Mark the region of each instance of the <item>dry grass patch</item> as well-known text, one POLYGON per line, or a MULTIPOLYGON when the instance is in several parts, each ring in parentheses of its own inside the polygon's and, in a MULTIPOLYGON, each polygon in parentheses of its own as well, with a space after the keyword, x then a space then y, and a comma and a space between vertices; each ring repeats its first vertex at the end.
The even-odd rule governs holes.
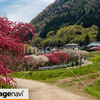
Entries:
POLYGON ((93 73, 95 74, 90 74, 77 77, 80 79, 78 79, 74 77, 68 77, 64 79, 60 79, 53 85, 56 85, 60 87, 64 88, 68 90, 73 91, 73 92, 79 94, 77 95, 81 95, 91 99, 92 100, 98 100, 98 99, 86 93, 84 90, 85 87, 91 85, 92 83, 100 78, 100 73, 93 73))

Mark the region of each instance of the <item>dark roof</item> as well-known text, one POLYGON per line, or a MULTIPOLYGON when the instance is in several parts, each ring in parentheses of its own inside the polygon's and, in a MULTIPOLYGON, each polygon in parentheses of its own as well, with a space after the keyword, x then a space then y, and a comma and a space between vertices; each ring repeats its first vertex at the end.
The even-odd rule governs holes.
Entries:
POLYGON ((88 45, 85 47, 97 47, 95 46, 100 47, 100 42, 99 41, 97 42, 92 42, 88 45))

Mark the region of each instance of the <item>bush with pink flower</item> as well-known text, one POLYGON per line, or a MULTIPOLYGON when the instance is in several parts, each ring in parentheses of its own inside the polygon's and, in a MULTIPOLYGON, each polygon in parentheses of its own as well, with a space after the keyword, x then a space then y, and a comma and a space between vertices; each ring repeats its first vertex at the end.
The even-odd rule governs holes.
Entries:
POLYGON ((39 56, 32 54, 34 55, 25 56, 24 59, 25 57, 24 62, 20 67, 24 69, 21 70, 24 70, 25 68, 26 71, 32 69, 33 68, 34 69, 38 69, 38 67, 42 67, 52 65, 56 65, 63 64, 63 63, 68 61, 69 59, 69 58, 68 54, 59 52, 54 52, 56 53, 41 55, 37 55, 39 56))
POLYGON ((65 61, 67 62, 69 59, 69 55, 68 54, 59 52, 54 52, 56 53, 48 54, 44 55, 48 58, 49 58, 49 65, 61 64, 62 63, 65 61))
POLYGON ((100 51, 100 47, 98 47, 94 50, 99 51, 100 51))
POLYGON ((15 23, 17 22, 13 23, 13 22, 8 20, 8 18, 4 17, 0 17, 0 88, 4 88, 5 83, 7 85, 14 86, 15 82, 12 77, 12 75, 13 71, 17 69, 19 62, 20 64, 22 60, 25 55, 24 51, 24 47, 23 43, 29 43, 29 40, 25 37, 28 37, 30 35, 30 31, 34 37, 35 31, 33 26, 26 23, 21 23, 23 22, 15 23))

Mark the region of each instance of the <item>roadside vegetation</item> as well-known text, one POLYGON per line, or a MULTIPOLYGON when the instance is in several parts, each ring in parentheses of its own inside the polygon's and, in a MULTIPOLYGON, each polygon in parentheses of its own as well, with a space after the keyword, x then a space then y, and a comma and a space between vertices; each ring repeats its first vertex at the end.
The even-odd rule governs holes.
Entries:
MULTIPOLYGON (((100 51, 95 51, 97 52, 92 52, 88 54, 86 54, 88 60, 92 61, 93 63, 90 65, 85 65, 87 66, 71 69, 69 69, 71 70, 63 68, 58 70, 59 69, 55 69, 40 71, 31 71, 23 78, 28 79, 36 80, 48 83, 59 86, 64 88, 69 89, 75 92, 80 94, 87 93, 99 99, 100 99, 100 78, 99 80, 100 76, 100 51), (83 81, 84 84, 82 84, 83 81), (78 78, 75 77, 77 76, 78 78), (82 82, 80 82, 81 80, 82 82)), ((22 78, 22 76, 23 76, 28 72, 23 71, 21 72, 17 72, 13 73, 13 76, 17 78, 22 78)))
POLYGON ((0 85, 2 85, 1 90, 2 88, 5 89, 3 88, 7 89, 11 89, 13 87, 14 89, 14 87, 9 85, 5 83, 0 82, 0 85))

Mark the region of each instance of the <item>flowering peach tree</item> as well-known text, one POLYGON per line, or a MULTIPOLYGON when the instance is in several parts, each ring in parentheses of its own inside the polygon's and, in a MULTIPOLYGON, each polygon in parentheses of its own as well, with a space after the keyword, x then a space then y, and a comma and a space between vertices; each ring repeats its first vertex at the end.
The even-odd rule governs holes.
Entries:
POLYGON ((29 36, 31 32, 32 36, 35 36, 35 31, 34 27, 26 23, 21 23, 23 22, 15 23, 17 22, 13 23, 13 22, 8 20, 8 18, 4 17, 0 17, 0 77, 1 75, 0 82, 0 87, 3 88, 4 84, 6 84, 12 86, 13 86, 15 82, 12 77, 12 74, 14 70, 14 67, 18 66, 18 62, 20 62, 23 57, 25 56, 24 51, 24 47, 23 43, 28 43, 29 39, 30 39, 29 36), (17 63, 15 63, 16 61, 17 63))
POLYGON ((34 54, 30 55, 24 57, 25 59, 23 64, 22 65, 22 69, 24 65, 24 68, 26 65, 26 70, 27 72, 29 70, 29 66, 30 67, 34 69, 38 69, 38 67, 41 67, 46 65, 49 61, 49 60, 46 56, 42 55, 38 55, 38 56, 34 54))
POLYGON ((65 53, 60 52, 56 52, 51 54, 47 54, 45 55, 48 59, 49 57, 49 64, 52 65, 59 64, 63 62, 64 61, 68 61, 69 59, 69 55, 65 53))

